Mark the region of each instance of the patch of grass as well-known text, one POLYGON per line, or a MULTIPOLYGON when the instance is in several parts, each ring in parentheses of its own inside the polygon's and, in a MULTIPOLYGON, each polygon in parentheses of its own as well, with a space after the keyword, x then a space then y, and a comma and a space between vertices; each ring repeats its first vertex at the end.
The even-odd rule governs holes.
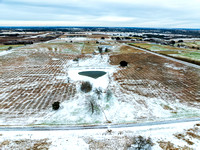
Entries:
POLYGON ((183 111, 177 112, 172 114, 172 118, 181 118, 186 117, 184 118, 198 117, 199 115, 199 113, 198 112, 194 112, 185 110, 181 110, 183 111))
POLYGON ((177 51, 157 51, 157 53, 166 55, 171 54, 179 54, 179 52, 177 51))
POLYGON ((120 53, 124 54, 129 53, 140 53, 144 51, 142 51, 129 46, 123 45, 120 47, 120 53))
POLYGON ((0 45, 0 51, 7 50, 8 50, 9 47, 15 48, 20 47, 25 45, 0 45))
POLYGON ((83 47, 81 52, 84 53, 88 54, 91 53, 89 54, 93 53, 96 49, 97 51, 98 44, 90 43, 84 43, 83 47))
POLYGON ((48 139, 33 140, 29 139, 25 139, 21 140, 6 140, 1 143, 0 144, 0 150, 1 148, 4 149, 19 149, 34 150, 38 150, 42 149, 44 150, 48 150, 50 145, 53 143, 51 142, 49 142, 48 139))
POLYGON ((195 47, 199 47, 200 45, 200 41, 188 41, 181 43, 177 43, 176 46, 178 44, 191 47, 194 46, 195 47))
POLYGON ((131 43, 130 45, 136 46, 140 46, 139 47, 147 49, 153 51, 172 51, 176 50, 177 52, 177 50, 186 51, 190 51, 193 49, 188 49, 175 47, 167 45, 162 45, 147 43, 131 43))
POLYGON ((177 56, 181 56, 186 57, 191 59, 200 60, 200 52, 192 52, 188 53, 182 53, 177 56))
POLYGON ((196 50, 188 48, 183 48, 175 47, 167 45, 162 45, 147 43, 132 43, 129 45, 131 45, 143 48, 148 50, 153 51, 160 54, 166 55, 177 58, 178 59, 182 59, 180 60, 187 61, 193 63, 199 64, 200 60, 200 52, 197 51, 199 50, 196 50))
POLYGON ((175 134, 174 136, 180 140, 182 140, 186 142, 187 142, 187 144, 191 145, 195 144, 191 141, 190 140, 190 139, 185 138, 185 135, 183 134, 175 134))
POLYGON ((186 146, 182 147, 178 146, 179 147, 175 147, 175 145, 169 141, 168 142, 162 141, 158 141, 160 147, 164 150, 181 150, 179 149, 184 150, 192 150, 192 149, 186 146))
POLYGON ((200 136, 194 133, 190 132, 186 132, 186 134, 190 136, 199 140, 200 140, 200 136))
POLYGON ((170 106, 166 105, 161 106, 164 108, 162 109, 169 110, 173 110, 170 106))
POLYGON ((78 53, 79 55, 81 52, 81 48, 82 50, 83 43, 41 43, 36 45, 30 48, 33 49, 39 49, 43 48, 48 49, 48 51, 63 53, 76 54, 78 53))

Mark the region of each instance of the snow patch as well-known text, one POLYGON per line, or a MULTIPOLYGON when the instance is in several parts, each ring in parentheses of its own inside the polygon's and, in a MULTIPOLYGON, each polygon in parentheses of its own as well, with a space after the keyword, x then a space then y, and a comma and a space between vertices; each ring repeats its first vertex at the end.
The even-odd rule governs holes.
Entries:
POLYGON ((56 61, 60 59, 57 58, 52 58, 52 60, 56 61))
POLYGON ((0 56, 3 56, 9 54, 13 52, 14 51, 10 50, 8 51, 4 51, 0 52, 0 56))
POLYGON ((103 56, 98 55, 94 55, 92 58, 82 59, 77 62, 71 61, 69 63, 70 68, 66 68, 67 72, 68 72, 68 76, 73 82, 78 81, 89 81, 93 86, 97 88, 100 87, 104 89, 106 89, 110 81, 109 81, 113 73, 116 69, 116 67, 109 65, 109 56, 107 55, 101 55, 103 56), (79 75, 78 73, 82 71, 102 71, 106 72, 106 75, 103 76, 96 79, 94 79, 90 77, 79 75))
POLYGON ((171 68, 175 70, 185 70, 185 68, 183 67, 177 67, 173 64, 172 63, 168 64, 170 63, 166 63, 165 62, 164 67, 171 68))

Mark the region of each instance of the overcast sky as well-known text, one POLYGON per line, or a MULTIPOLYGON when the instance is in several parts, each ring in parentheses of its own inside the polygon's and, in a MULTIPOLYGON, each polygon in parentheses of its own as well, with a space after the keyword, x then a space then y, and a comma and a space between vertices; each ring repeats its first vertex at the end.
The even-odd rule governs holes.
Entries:
POLYGON ((200 0, 0 0, 0 26, 52 26, 98 26, 131 27, 153 27, 176 28, 200 28, 200 0))

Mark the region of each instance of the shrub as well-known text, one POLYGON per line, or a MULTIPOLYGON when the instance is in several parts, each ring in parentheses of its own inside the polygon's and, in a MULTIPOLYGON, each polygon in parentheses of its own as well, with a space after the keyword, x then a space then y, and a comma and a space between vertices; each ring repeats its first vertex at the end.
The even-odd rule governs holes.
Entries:
POLYGON ((172 39, 169 43, 170 45, 174 45, 176 42, 173 40, 172 39))
POLYGON ((12 49, 11 45, 9 48, 8 46, 8 50, 11 50, 12 49))
POLYGON ((102 54, 103 50, 103 48, 102 47, 98 47, 99 53, 102 54))
POLYGON ((86 81, 88 82, 83 82, 81 86, 81 91, 85 92, 86 93, 90 92, 92 89, 92 84, 91 86, 90 82, 86 81))
POLYGON ((79 58, 76 58, 72 60, 78 62, 79 60, 79 58))
POLYGON ((60 107, 60 102, 54 102, 52 105, 53 110, 58 110, 60 107))
POLYGON ((120 66, 125 67, 128 65, 128 62, 124 61, 121 61, 120 64, 120 66))
POLYGON ((178 44, 179 43, 185 42, 182 40, 178 40, 178 44))
POLYGON ((134 137, 133 142, 133 144, 127 149, 130 150, 151 150, 151 148, 153 145, 151 138, 147 138, 147 139, 141 136, 137 136, 139 137, 134 137))

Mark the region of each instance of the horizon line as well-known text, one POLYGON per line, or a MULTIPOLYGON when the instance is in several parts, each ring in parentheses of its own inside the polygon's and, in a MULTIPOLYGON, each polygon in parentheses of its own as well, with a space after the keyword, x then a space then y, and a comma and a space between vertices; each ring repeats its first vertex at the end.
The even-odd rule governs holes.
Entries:
POLYGON ((45 28, 49 27, 60 28, 76 28, 74 27, 79 28, 88 28, 86 27, 95 28, 135 28, 150 29, 183 29, 196 30, 200 30, 200 28, 195 28, 189 27, 191 28, 182 27, 184 28, 172 27, 168 27, 170 28, 164 27, 134 27, 120 26, 116 27, 118 26, 58 26, 60 25, 56 26, 54 25, 42 26, 38 25, 34 26, 4 26, 0 25, 0 28, 38 28, 42 27, 45 28))

